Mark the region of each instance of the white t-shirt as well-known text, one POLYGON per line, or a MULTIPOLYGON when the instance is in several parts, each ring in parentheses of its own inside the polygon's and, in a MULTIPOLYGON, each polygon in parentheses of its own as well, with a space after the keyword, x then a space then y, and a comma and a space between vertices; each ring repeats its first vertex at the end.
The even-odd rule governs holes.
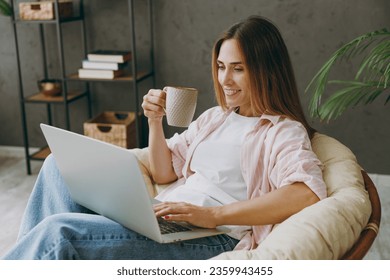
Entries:
MULTIPOLYGON (((240 163, 241 147, 248 132, 253 129, 259 118, 257 117, 245 117, 235 113, 231 113, 227 118, 225 122, 196 147, 191 161, 190 168, 194 173, 186 181, 184 185, 177 187, 166 195, 164 192, 156 198, 162 201, 182 201, 201 206, 219 206, 247 199, 247 187, 242 176, 240 163)), ((249 226, 229 226, 231 230, 229 235, 237 239, 241 239, 250 228, 249 226)))

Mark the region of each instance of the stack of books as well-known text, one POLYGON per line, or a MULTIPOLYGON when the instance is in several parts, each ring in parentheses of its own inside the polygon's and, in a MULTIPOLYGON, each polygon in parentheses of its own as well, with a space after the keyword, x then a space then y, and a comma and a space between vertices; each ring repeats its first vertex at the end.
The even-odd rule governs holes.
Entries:
POLYGON ((82 61, 82 67, 78 71, 79 78, 109 79, 113 79, 116 77, 121 77, 124 73, 124 68, 127 63, 131 58, 131 51, 103 50, 97 50, 92 52, 88 53, 87 57, 88 58, 82 61))

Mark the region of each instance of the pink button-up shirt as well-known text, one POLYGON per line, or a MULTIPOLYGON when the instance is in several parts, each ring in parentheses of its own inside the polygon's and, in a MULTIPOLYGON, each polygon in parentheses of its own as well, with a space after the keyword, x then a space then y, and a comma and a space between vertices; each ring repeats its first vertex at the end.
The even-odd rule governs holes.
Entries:
MULTIPOLYGON (((311 148, 311 143, 304 126, 300 123, 280 116, 262 115, 253 129, 246 135, 241 150, 241 171, 247 187, 247 199, 258 197, 281 187, 298 182, 304 182, 321 200, 327 196, 326 187, 322 177, 321 163, 311 148)), ((188 129, 180 134, 176 134, 167 141, 172 154, 173 166, 176 173, 181 182, 193 174, 189 167, 194 152, 198 144, 223 123, 232 110, 224 111, 219 107, 213 107, 202 114, 196 121, 192 122, 188 129)), ((270 233, 273 225, 252 226, 252 231, 245 235, 235 249, 254 249, 270 233)))

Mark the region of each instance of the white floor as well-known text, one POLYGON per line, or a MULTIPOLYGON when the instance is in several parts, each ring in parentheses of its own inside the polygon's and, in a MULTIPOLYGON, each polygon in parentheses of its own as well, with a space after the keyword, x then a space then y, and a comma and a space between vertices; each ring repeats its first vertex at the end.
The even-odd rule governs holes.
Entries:
MULTIPOLYGON (((0 213, 3 213, 0 217, 0 257, 4 255, 7 251, 14 243, 16 239, 19 226, 26 203, 42 163, 38 161, 32 161, 32 167, 33 175, 26 175, 26 162, 25 164, 23 149, 11 147, 4 147, 0 146, 0 213)), ((382 218, 380 228, 380 232, 368 254, 366 255, 365 259, 382 260, 390 260, 390 175, 369 174, 378 190, 382 206, 382 218)))
POLYGON ((4 147, 0 147, 0 213, 3 213, 0 217, 0 256, 4 255, 7 250, 12 246, 16 239, 19 227, 26 203, 31 191, 42 163, 38 161, 33 161, 32 164, 33 175, 28 176, 26 173, 26 165, 23 152, 20 148, 4 147))

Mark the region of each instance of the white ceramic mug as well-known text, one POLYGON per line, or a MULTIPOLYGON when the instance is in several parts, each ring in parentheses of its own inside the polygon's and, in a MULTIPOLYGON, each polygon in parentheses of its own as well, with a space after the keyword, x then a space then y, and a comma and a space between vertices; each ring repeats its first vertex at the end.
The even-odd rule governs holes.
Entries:
POLYGON ((166 93, 166 108, 165 108, 167 120, 168 125, 172 126, 181 127, 188 127, 192 120, 196 109, 197 101, 198 90, 194 88, 169 86, 167 86, 163 89, 166 93))

